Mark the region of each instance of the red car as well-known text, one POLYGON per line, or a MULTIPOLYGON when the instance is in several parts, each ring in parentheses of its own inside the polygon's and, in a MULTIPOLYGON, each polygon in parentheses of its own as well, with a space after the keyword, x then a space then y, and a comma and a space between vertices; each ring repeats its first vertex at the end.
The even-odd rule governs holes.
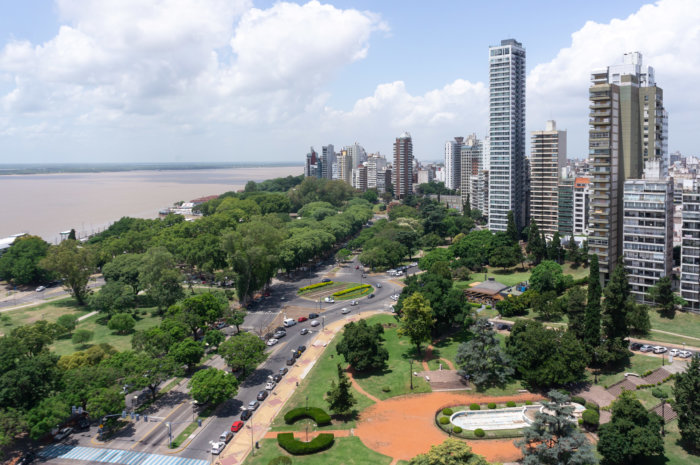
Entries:
POLYGON ((359 269, 359 265, 357 265, 355 269, 359 269))
POLYGON ((243 427, 244 423, 241 421, 234 421, 231 427, 231 431, 233 432, 237 432, 243 427))
POLYGON ((302 316, 298 318, 298 322, 300 323, 308 320, 308 318, 303 316, 302 316))

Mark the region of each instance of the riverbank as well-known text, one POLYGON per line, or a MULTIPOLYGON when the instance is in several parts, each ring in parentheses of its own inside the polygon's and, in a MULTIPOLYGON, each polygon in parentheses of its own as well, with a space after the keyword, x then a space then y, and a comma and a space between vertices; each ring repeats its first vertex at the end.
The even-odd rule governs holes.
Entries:
POLYGON ((257 182, 277 177, 296 176, 302 174, 303 166, 273 166, 241 168, 155 171, 151 170, 116 172, 38 174, 3 176, 0 180, 0 198, 7 200, 0 203, 0 238, 22 232, 37 235, 52 243, 57 243, 61 231, 73 229, 81 236, 94 233, 125 216, 140 218, 157 218, 158 211, 179 201, 186 201, 209 195, 219 195, 225 192, 241 190, 250 179, 257 182))

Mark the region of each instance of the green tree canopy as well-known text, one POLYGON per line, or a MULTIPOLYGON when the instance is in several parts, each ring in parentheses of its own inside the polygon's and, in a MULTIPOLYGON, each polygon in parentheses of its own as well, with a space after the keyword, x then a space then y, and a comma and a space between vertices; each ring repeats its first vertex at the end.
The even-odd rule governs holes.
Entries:
POLYGON ((584 319, 584 340, 587 347, 592 348, 596 347, 600 345, 601 320, 601 297, 602 293, 600 280, 599 269, 598 256, 594 254, 590 260, 590 271, 586 311, 584 319))
POLYGON ((111 317, 108 323, 108 328, 120 334, 127 334, 133 331, 136 323, 135 319, 129 314, 125 313, 118 313, 111 317))
POLYGON ((409 461, 409 465, 489 465, 487 461, 482 457, 473 453, 471 447, 463 441, 451 438, 438 445, 433 445, 429 452, 418 455, 409 461))
POLYGON ((266 359, 265 348, 265 343, 258 337, 253 334, 243 332, 232 337, 220 344, 218 351, 229 367, 234 371, 242 371, 242 376, 245 376, 250 370, 255 368, 260 363, 266 359))
POLYGON ((204 355, 204 348, 202 343, 188 338, 173 345, 170 350, 169 354, 178 363, 186 365, 189 370, 193 369, 201 360, 204 355))
POLYGON ((64 240, 59 245, 50 247, 45 258, 40 261, 40 266, 62 279, 64 286, 71 294, 75 298, 79 305, 84 305, 89 292, 88 288, 88 284, 90 276, 94 270, 94 255, 90 249, 73 240, 64 240))
POLYGON ((700 451, 700 359, 695 355, 685 371, 676 375, 673 393, 675 400, 675 409, 678 414, 678 426, 682 439, 688 446, 696 451, 700 451))
POLYGON ((148 250, 143 256, 139 270, 139 285, 156 305, 159 312, 173 304, 183 296, 183 291, 180 284, 181 280, 181 274, 177 271, 174 258, 170 252, 164 247, 155 247, 148 250))
POLYGON ((347 376, 344 372, 340 364, 337 365, 338 384, 331 380, 331 386, 329 390, 326 394, 326 401, 328 402, 330 410, 338 415, 345 416, 349 415, 357 401, 354 397, 351 391, 351 383, 347 376))
POLYGON ((383 336, 384 330, 381 324, 368 325, 366 320, 362 319, 357 322, 351 322, 345 325, 341 340, 336 347, 337 353, 344 356, 345 360, 358 372, 376 370, 384 368, 389 357, 388 351, 383 346, 384 341, 383 336))
POLYGON ((486 319, 478 319, 470 329, 473 335, 471 339, 459 346, 455 360, 460 376, 469 375, 471 381, 480 389, 488 387, 505 385, 515 371, 510 367, 511 361, 501 347, 495 333, 486 319))
POLYGON ((428 300, 424 298, 422 294, 415 292, 403 302, 402 310, 402 315, 400 322, 399 334, 408 336, 412 344, 416 346, 417 352, 420 353, 422 343, 430 340, 431 331, 435 322, 432 309, 428 300))
POLYGON ((667 275, 658 280, 656 284, 649 289, 648 294, 649 298, 655 302, 660 313, 667 318, 674 318, 676 307, 681 306, 685 304, 685 300, 673 292, 671 280, 667 275))
POLYGON ((566 282, 561 265, 551 260, 544 260, 533 269, 530 279, 530 287, 541 294, 549 291, 553 291, 559 293, 563 291, 566 282))
POLYGON ((33 284, 37 284, 45 282, 49 279, 49 273, 40 266, 40 262, 47 254, 50 245, 38 236, 23 236, 16 239, 11 246, 0 257, 0 280, 6 280, 18 285, 33 284))
POLYGON ((235 376, 224 371, 211 367, 197 371, 192 377, 188 383, 190 390, 190 394, 198 403, 216 405, 235 396, 238 391, 238 381, 235 376))

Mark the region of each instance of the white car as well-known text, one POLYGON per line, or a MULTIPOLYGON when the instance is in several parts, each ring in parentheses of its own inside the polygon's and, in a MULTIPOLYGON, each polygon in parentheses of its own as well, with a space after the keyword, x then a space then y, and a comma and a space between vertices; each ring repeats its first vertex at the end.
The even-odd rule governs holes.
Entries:
POLYGON ((390 298, 395 301, 398 301, 399 297, 399 295, 397 294, 395 294, 390 297, 390 298))
POLYGON ((70 435, 73 432, 73 428, 69 427, 68 427, 61 429, 55 436, 55 440, 60 441, 64 439, 70 435))
POLYGON ((409 266, 414 267, 418 266, 418 263, 417 262, 413 262, 409 264, 411 265, 409 266))
POLYGON ((219 455, 223 450, 225 448, 226 444, 225 442, 216 442, 212 444, 211 454, 215 455, 219 455))
POLYGON ((310 325, 310 326, 315 327, 321 324, 319 322, 318 320, 311 320, 310 325))
POLYGON ((324 300, 325 302, 330 303, 334 303, 334 298, 332 297, 326 297, 324 300))
POLYGON ((341 311, 342 314, 346 314, 350 313, 350 309, 346 308, 343 308, 341 311))
POLYGON ((382 284, 380 283, 376 283, 376 287, 378 288, 382 288, 382 284))
POLYGON ((359 304, 360 303, 356 300, 354 300, 350 302, 351 307, 352 306, 355 306, 359 304))
POLYGON ((47 288, 44 286, 40 286, 36 288, 36 292, 41 292, 45 290, 47 288))
POLYGON ((278 339, 274 338, 272 338, 268 340, 266 344, 269 346, 273 346, 279 342, 278 339))
POLYGON ((268 381, 265 386, 265 389, 268 390, 273 390, 276 384, 272 381, 268 381))
POLYGON ((680 351, 678 349, 674 348, 669 351, 669 355, 674 356, 674 357, 679 355, 680 351))
POLYGON ((681 358, 687 358, 691 357, 692 353, 689 351, 685 350, 681 350, 680 352, 679 350, 678 356, 681 358))
POLYGON ((666 352, 667 350, 667 348, 663 346, 654 346, 653 349, 653 353, 657 354, 661 354, 666 352))

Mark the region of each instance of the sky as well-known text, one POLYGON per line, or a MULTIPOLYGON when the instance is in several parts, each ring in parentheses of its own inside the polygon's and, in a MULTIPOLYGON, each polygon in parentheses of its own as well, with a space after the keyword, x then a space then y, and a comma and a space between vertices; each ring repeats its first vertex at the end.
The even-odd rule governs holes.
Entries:
POLYGON ((652 3, 630 0, 548 0, 487 2, 447 0, 357 1, 155 0, 0 0, 0 163, 145 162, 287 162, 301 165, 310 146, 334 145, 337 149, 355 142, 390 158, 394 139, 405 130, 412 134, 415 157, 423 161, 442 159, 445 140, 474 133, 483 138, 488 124, 488 47, 510 37, 522 42, 527 52, 527 131, 542 130, 549 118, 568 131, 569 158, 584 158, 587 152, 589 71, 619 62, 625 52, 640 51, 646 64, 653 66, 669 113, 669 151, 698 155, 694 137, 700 126, 697 110, 700 106, 700 2, 696 0, 662 0, 652 3))

